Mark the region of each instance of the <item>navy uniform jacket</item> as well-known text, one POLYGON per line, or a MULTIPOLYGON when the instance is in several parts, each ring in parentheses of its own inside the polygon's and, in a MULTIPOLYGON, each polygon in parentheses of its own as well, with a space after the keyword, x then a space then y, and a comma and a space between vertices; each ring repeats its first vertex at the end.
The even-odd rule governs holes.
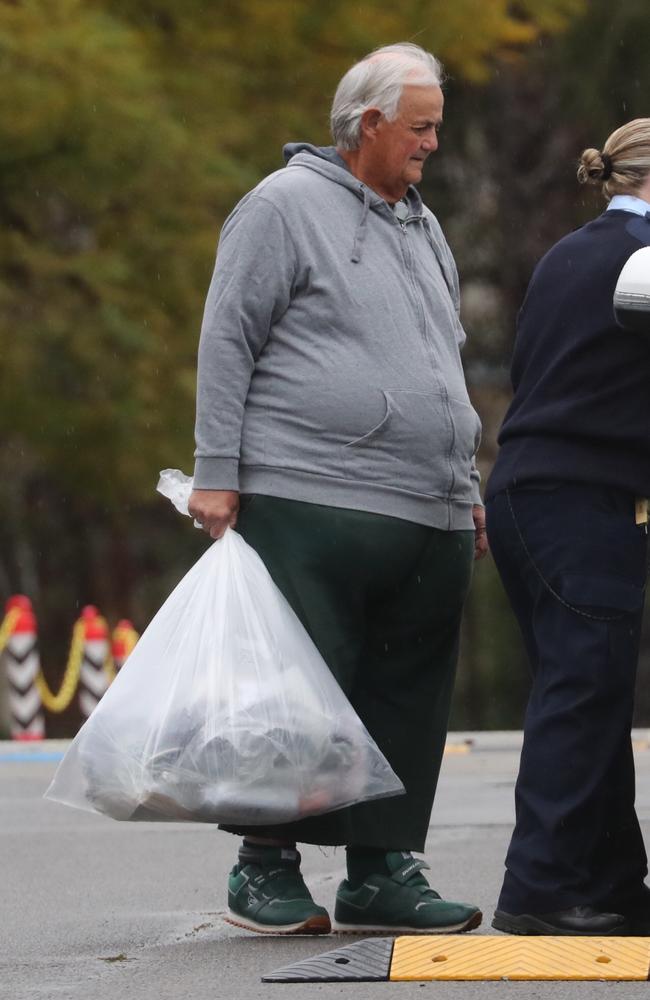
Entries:
POLYGON ((541 260, 532 277, 519 317, 511 374, 515 394, 499 434, 500 451, 486 490, 486 499, 505 488, 547 482, 593 483, 625 489, 637 496, 650 496, 650 320, 647 333, 626 331, 614 320, 613 297, 619 274, 630 255, 650 242, 650 218, 612 209, 557 243, 541 260))

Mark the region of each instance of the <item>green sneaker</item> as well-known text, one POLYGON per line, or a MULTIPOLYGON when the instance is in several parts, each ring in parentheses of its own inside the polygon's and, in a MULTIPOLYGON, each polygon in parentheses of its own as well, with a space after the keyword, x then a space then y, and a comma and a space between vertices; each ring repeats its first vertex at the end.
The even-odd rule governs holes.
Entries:
POLYGON ((315 904, 300 871, 300 853, 295 850, 282 848, 272 849, 266 848, 260 854, 250 848, 242 847, 239 854, 239 862, 231 871, 228 882, 228 896, 229 910, 226 921, 239 927, 256 932, 276 934, 320 934, 329 933, 331 929, 329 915, 325 909, 315 904))
POLYGON ((430 886, 421 871, 430 867, 426 862, 414 858, 411 853, 394 851, 386 853, 386 864, 391 873, 370 875, 359 888, 353 889, 346 879, 340 884, 336 895, 334 931, 339 933, 438 934, 469 931, 479 926, 483 915, 477 907, 461 903, 444 901, 430 886))

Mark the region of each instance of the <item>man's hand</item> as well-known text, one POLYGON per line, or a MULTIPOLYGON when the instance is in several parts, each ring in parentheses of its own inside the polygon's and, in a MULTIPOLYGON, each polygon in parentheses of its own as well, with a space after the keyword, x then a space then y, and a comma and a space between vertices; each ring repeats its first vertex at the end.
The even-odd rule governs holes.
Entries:
POLYGON ((206 532, 214 539, 218 539, 222 537, 227 527, 235 528, 239 509, 239 493, 235 491, 219 490, 193 489, 188 504, 189 513, 202 528, 206 532))
POLYGON ((475 529, 475 544, 474 555, 475 561, 482 558, 488 553, 488 543, 486 531, 485 510, 483 506, 479 505, 473 505, 472 511, 475 529))

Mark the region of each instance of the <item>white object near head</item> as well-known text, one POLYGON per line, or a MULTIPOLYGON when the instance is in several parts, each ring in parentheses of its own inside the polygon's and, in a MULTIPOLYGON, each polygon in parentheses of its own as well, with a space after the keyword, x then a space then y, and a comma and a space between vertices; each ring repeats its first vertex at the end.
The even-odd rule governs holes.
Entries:
POLYGON ((650 332, 650 247, 643 247, 632 254, 625 264, 619 276, 614 295, 614 310, 617 321, 623 328, 650 332))

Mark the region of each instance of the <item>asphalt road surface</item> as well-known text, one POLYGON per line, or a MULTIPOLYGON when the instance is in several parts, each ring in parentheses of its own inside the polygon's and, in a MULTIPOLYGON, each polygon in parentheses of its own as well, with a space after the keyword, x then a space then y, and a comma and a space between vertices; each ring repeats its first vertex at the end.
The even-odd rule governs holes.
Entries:
MULTIPOLYGON (((226 876, 235 859, 236 839, 209 826, 198 824, 119 823, 41 799, 65 745, 45 743, 30 747, 0 742, 0 999, 5 1000, 251 1000, 260 996, 267 1000, 362 1000, 386 998, 408 1000, 435 991, 436 1000, 511 998, 650 1000, 649 983, 415 983, 261 984, 261 976, 284 966, 352 942, 351 936, 268 938, 238 930, 224 922, 226 876)), ((485 915, 479 933, 495 933, 490 926, 513 816, 512 794, 521 735, 516 733, 450 734, 451 753, 446 754, 425 855, 432 866, 431 883, 446 897, 479 903, 485 915)), ((303 848, 303 872, 315 898, 333 911, 335 890, 344 870, 344 850, 303 848)), ((636 733, 639 812, 646 835, 650 835, 650 743, 648 732, 636 733)))

